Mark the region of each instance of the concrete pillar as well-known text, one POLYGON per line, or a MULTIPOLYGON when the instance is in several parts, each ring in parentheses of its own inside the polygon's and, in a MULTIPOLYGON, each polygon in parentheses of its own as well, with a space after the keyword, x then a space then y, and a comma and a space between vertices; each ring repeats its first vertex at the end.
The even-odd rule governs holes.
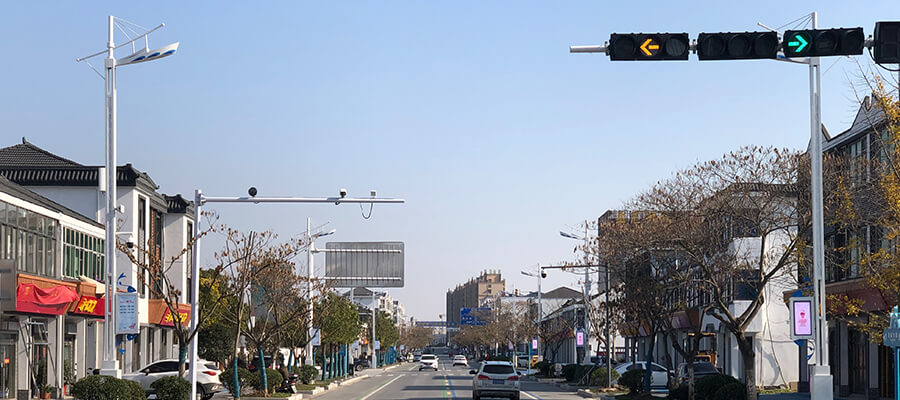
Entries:
POLYGON ((76 320, 76 336, 75 347, 74 372, 76 380, 84 377, 86 373, 86 369, 88 358, 87 350, 89 346, 89 338, 87 334, 87 320, 83 318, 76 320))

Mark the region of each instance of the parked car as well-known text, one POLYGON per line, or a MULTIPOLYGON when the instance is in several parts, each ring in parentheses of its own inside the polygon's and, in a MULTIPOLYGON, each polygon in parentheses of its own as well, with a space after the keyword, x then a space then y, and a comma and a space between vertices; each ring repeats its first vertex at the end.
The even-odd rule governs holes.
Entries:
MULTIPOLYGON (((694 382, 705 376, 716 375, 720 373, 713 364, 709 362, 693 362, 694 376, 694 382)), ((686 385, 688 381, 687 363, 680 364, 676 370, 674 381, 673 383, 674 387, 678 387, 686 385)))
MULTIPOLYGON (((260 368, 260 358, 257 356, 255 356, 248 367, 248 370, 252 372, 257 371, 258 368, 260 368)), ((266 356, 264 357, 266 368, 271 370, 273 361, 271 356, 266 356)))
POLYGON ((520 400, 520 391, 519 374, 510 362, 500 361, 484 361, 480 365, 478 370, 471 370, 470 374, 474 375, 472 386, 472 396, 473 400, 479 400, 483 397, 506 397, 515 400, 520 400))
POLYGON ((468 367, 468 362, 465 356, 463 355, 457 355, 453 357, 453 366, 457 366, 458 365, 468 367))
MULTIPOLYGON (((161 378, 169 376, 177 376, 179 360, 175 359, 166 359, 157 361, 148 365, 137 372, 123 375, 123 379, 127 379, 139 383, 148 394, 152 394, 151 384, 161 378)), ((198 386, 197 388, 199 397, 204 400, 210 399, 217 393, 223 391, 223 386, 220 381, 220 372, 217 368, 216 364, 202 359, 198 363, 199 367, 197 376, 198 386)), ((185 362, 185 370, 190 370, 190 362, 185 362)))
POLYGON ((369 360, 365 358, 361 358, 363 359, 355 359, 353 365, 354 370, 357 371, 361 371, 370 367, 369 360))
POLYGON ((423 354, 420 359, 419 370, 420 371, 427 368, 430 369, 438 370, 438 360, 436 355, 430 354, 423 354))
MULTIPOLYGON (((661 365, 655 363, 651 363, 651 387, 658 388, 663 388, 667 387, 668 377, 668 370, 661 365)), ((613 368, 620 376, 628 371, 638 369, 646 369, 646 361, 640 361, 638 362, 627 362, 619 364, 613 368)), ((614 385, 616 382, 614 379, 614 385)))
POLYGON ((416 352, 415 354, 414 352, 414 357, 413 361, 416 362, 420 361, 422 354, 421 352, 416 352))

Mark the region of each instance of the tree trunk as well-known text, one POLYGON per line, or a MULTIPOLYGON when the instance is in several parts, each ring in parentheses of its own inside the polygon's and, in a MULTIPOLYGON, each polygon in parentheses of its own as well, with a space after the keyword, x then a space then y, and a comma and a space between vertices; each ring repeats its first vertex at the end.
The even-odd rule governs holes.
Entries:
POLYGON ((695 400, 695 396, 696 396, 695 392, 694 373, 694 369, 693 362, 686 363, 688 383, 688 400, 695 400))
POLYGON ((237 400, 241 398, 241 391, 239 375, 238 370, 238 360, 236 354, 232 361, 232 376, 234 387, 235 393, 232 393, 233 398, 237 400))
POLYGON ((260 373, 261 385, 263 389, 265 396, 268 397, 267 373, 266 369, 267 367, 265 361, 264 354, 262 346, 258 346, 258 356, 260 360, 260 373))
POLYGON ((756 375, 755 366, 755 354, 754 350, 751 346, 751 342, 748 342, 747 338, 742 335, 741 338, 737 340, 743 363, 743 371, 747 394, 748 399, 757 399, 757 388, 755 384, 756 375))
POLYGON ((180 377, 185 377, 185 364, 187 360, 188 347, 179 341, 179 363, 178 368, 180 377))
POLYGON ((646 361, 645 359, 644 382, 644 388, 647 394, 651 391, 652 367, 653 358, 652 355, 656 342, 656 337, 657 333, 653 332, 650 336, 650 343, 648 347, 646 361))

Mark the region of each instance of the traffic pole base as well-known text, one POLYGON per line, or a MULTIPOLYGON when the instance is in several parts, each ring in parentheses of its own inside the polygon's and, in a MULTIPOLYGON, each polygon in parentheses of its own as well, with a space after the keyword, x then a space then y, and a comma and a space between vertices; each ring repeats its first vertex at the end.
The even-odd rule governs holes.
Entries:
POLYGON ((122 371, 120 370, 118 365, 118 361, 114 359, 115 360, 106 360, 102 361, 100 370, 99 375, 110 376, 121 379, 122 375, 122 371))
POLYGON ((830 366, 826 365, 815 365, 810 366, 811 370, 810 384, 811 400, 834 400, 833 387, 833 377, 830 372, 830 366))

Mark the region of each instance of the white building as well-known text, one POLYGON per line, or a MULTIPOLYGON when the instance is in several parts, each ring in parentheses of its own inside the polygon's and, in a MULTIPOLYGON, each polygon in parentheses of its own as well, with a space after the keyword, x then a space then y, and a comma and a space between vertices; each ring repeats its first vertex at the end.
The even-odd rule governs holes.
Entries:
MULTIPOLYGON (((158 186, 149 176, 128 164, 117 167, 117 183, 118 205, 123 209, 119 214, 118 238, 144 248, 166 260, 178 256, 191 239, 193 225, 193 204, 178 195, 168 196, 158 192, 158 186)), ((105 221, 105 175, 102 167, 83 165, 51 153, 28 142, 23 138, 23 143, 0 149, 0 175, 99 223, 105 221)), ((126 254, 117 252, 117 289, 132 287, 139 293, 138 312, 140 333, 131 340, 118 340, 120 349, 117 353, 120 365, 125 373, 132 372, 157 359, 172 358, 177 355, 177 346, 171 327, 173 323, 163 300, 158 298, 148 289, 149 279, 143 269, 132 263, 126 254)), ((167 274, 171 284, 181 293, 179 312, 183 318, 190 318, 190 263, 191 255, 189 251, 176 261, 167 274)), ((139 259, 147 256, 142 252, 137 252, 139 259)))

